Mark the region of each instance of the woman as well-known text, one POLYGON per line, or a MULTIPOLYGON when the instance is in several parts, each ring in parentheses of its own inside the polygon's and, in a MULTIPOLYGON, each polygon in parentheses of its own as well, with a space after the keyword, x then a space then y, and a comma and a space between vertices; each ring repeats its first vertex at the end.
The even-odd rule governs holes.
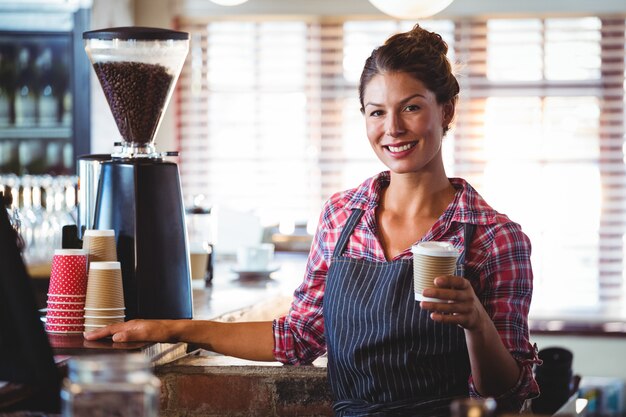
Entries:
POLYGON ((454 116, 459 87, 446 56, 447 46, 440 36, 416 25, 411 31, 392 36, 367 59, 360 81, 359 94, 370 146, 389 170, 369 179, 356 188, 333 195, 325 204, 309 256, 304 282, 296 291, 289 315, 266 323, 221 323, 202 321, 131 321, 85 335, 88 340, 112 335, 114 341, 143 340, 166 341, 180 340, 201 344, 217 352, 254 360, 276 360, 292 364, 308 363, 327 351, 329 383, 336 400, 334 407, 338 416, 377 415, 448 415, 449 404, 456 396, 495 396, 501 408, 518 412, 524 401, 539 394, 531 370, 537 356, 528 339, 527 317, 532 293, 532 272, 530 262, 530 242, 519 226, 491 208, 465 180, 446 177, 441 152, 442 141, 454 116), (461 266, 456 275, 436 277, 435 288, 423 290, 423 296, 442 299, 447 302, 416 302, 413 295, 411 246, 419 241, 446 241, 463 250, 461 266))

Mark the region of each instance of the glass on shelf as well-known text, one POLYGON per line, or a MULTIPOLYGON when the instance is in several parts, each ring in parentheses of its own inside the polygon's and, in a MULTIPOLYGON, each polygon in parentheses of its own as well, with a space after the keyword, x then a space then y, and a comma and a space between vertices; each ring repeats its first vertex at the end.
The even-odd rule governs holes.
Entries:
POLYGON ((23 254, 28 266, 49 264, 55 249, 61 248, 62 232, 63 226, 76 223, 76 201, 77 177, 73 176, 26 175, 21 177, 14 174, 1 174, 0 179, 0 191, 8 194, 11 198, 10 210, 14 218, 19 218, 19 231, 25 246, 23 254))

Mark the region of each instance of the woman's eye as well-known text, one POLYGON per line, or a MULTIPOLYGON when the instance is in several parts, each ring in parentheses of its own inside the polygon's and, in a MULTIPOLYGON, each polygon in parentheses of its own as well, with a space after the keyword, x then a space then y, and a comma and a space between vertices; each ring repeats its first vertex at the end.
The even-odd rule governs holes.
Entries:
POLYGON ((408 112, 415 111, 419 110, 419 106, 415 105, 408 105, 405 107, 405 111, 410 111, 408 112))
POLYGON ((380 110, 375 110, 371 112, 370 111, 370 116, 375 117, 381 116, 384 113, 380 110))

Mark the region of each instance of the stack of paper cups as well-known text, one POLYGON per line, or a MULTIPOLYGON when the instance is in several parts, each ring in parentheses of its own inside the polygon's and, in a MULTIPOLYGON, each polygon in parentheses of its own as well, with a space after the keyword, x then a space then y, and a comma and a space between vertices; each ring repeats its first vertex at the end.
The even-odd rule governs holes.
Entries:
POLYGON ((47 305, 45 321, 46 332, 54 333, 83 333, 83 315, 87 285, 87 252, 82 250, 60 249, 54 252, 50 279, 47 297, 47 305))
POLYGON ((435 287, 434 280, 437 276, 454 275, 456 269, 456 265, 460 252, 452 244, 445 242, 441 242, 430 241, 421 243, 412 246, 413 259, 414 263, 414 284, 415 300, 422 301, 433 301, 438 302, 445 301, 435 298, 424 297, 422 293, 424 289, 435 287))
POLYGON ((85 330, 89 331, 112 324, 125 321, 125 310, 122 279, 121 271, 119 262, 90 262, 87 289, 84 312, 84 320, 85 330))
POLYGON ((89 262, 108 262, 117 261, 117 255, 114 230, 96 230, 90 229, 85 231, 83 239, 83 249, 87 251, 89 255, 89 262))

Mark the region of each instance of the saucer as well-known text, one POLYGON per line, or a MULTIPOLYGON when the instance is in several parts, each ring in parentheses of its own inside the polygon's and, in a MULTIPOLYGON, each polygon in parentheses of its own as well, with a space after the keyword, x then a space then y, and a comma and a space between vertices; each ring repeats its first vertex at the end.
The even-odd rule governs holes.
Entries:
POLYGON ((240 278, 268 277, 272 273, 280 269, 280 265, 270 265, 264 269, 253 269, 237 266, 232 266, 231 271, 239 275, 240 278))

